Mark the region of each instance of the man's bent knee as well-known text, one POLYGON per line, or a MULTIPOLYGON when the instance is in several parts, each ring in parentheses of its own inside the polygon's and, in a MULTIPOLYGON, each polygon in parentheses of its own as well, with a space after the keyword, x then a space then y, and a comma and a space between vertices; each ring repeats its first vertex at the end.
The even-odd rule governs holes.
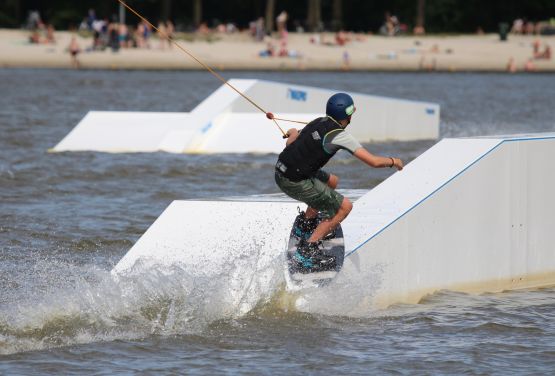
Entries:
POLYGON ((331 173, 328 181, 327 184, 330 188, 335 189, 336 189, 337 185, 338 185, 339 179, 336 175, 332 174, 331 173))
POLYGON ((344 211, 346 217, 353 209, 353 205, 350 200, 346 197, 343 200, 342 204, 341 202, 341 206, 339 209, 344 211))
POLYGON ((352 204, 348 198, 344 198, 339 209, 336 214, 337 217, 339 217, 339 221, 341 221, 349 214, 352 209, 353 205, 352 204))

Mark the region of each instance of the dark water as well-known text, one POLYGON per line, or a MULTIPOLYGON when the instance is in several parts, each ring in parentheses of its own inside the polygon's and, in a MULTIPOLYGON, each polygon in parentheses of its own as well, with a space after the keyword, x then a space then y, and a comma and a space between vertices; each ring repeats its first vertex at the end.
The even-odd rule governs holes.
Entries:
MULTIPOLYGON (((555 372, 555 288, 475 296, 444 291, 425 298, 420 304, 395 306, 384 310, 354 311, 350 305, 334 307, 333 314, 299 312, 286 305, 287 295, 279 285, 262 298, 255 309, 243 315, 220 309, 214 300, 222 291, 203 281, 192 281, 179 271, 170 277, 155 273, 130 281, 113 281, 108 272, 172 200, 277 193, 272 177, 274 155, 207 155, 64 153, 46 153, 90 110, 188 111, 220 85, 204 72, 129 72, 42 70, 0 70, 0 374, 277 374, 446 374, 547 374, 555 372)), ((555 77, 550 75, 307 73, 259 73, 225 73, 226 77, 252 77, 435 102, 442 104, 441 137, 554 131, 555 77)), ((330 170, 340 175, 344 188, 369 189, 387 177, 390 171, 369 169, 345 154, 332 163, 330 170)), ((367 145, 373 153, 399 156, 408 162, 433 144, 428 141, 367 145)), ((363 285, 353 292, 355 299, 370 298, 363 285)), ((262 106, 271 109, 260 97, 262 106)))

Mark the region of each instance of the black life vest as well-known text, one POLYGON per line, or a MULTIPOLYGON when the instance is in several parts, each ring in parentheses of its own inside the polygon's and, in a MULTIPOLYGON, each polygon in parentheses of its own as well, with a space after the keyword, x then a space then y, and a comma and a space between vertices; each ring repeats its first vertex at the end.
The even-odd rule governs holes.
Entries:
POLYGON ((335 154, 337 150, 329 152, 324 149, 323 144, 326 135, 330 132, 336 130, 343 131, 343 128, 333 120, 328 117, 323 117, 314 120, 305 126, 299 134, 297 139, 289 145, 280 153, 276 167, 287 179, 294 181, 300 181, 311 177, 329 161, 335 154))

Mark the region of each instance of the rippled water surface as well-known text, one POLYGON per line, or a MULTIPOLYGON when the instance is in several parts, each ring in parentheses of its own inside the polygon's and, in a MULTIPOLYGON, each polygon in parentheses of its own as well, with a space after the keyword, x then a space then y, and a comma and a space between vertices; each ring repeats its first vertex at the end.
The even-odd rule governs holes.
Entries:
MULTIPOLYGON (((226 288, 222 282, 193 279, 183 270, 144 274, 133 279, 114 281, 108 272, 172 200, 278 193, 272 176, 275 155, 207 155, 67 153, 46 153, 90 110, 189 111, 220 84, 204 72, 128 72, 0 69, 0 374, 111 374, 116 373, 185 374, 547 374, 555 372, 555 288, 475 296, 444 291, 425 298, 418 305, 401 305, 379 310, 353 303, 371 299, 372 282, 343 292, 345 304, 314 313, 299 312, 287 305, 288 295, 279 284, 262 295, 255 308, 246 313, 218 303, 226 288)), ((555 131, 553 112, 555 85, 551 75, 307 73, 223 73, 227 77, 252 77, 440 103, 442 112, 441 137, 449 137, 555 131)), ((388 176, 390 171, 368 169, 347 155, 339 155, 329 169, 340 175, 343 188, 370 189, 388 176)), ((433 144, 429 141, 366 145, 374 153, 399 156, 409 162, 433 144)))

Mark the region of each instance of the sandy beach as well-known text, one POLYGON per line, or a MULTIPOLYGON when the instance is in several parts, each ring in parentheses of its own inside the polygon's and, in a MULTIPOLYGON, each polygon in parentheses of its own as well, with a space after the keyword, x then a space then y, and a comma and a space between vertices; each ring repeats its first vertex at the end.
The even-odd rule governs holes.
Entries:
MULTIPOLYGON (((242 33, 228 35, 216 34, 213 41, 190 41, 178 40, 179 44, 210 66, 220 70, 340 70, 379 71, 479 71, 506 72, 509 61, 513 59, 515 71, 555 72, 555 59, 532 59, 534 41, 539 40, 542 50, 547 45, 555 48, 555 36, 518 36, 510 35, 508 41, 501 42, 497 34, 449 36, 418 36, 388 37, 369 35, 356 35, 344 46, 311 43, 312 34, 289 34, 288 51, 298 57, 260 57, 259 53, 266 49, 266 43, 253 41, 249 35, 242 33)), ((198 63, 177 48, 161 50, 159 40, 153 38, 150 49, 120 49, 117 53, 107 49, 103 51, 90 51, 93 39, 76 36, 81 52, 78 56, 82 69, 201 69, 198 63)), ((55 32, 56 44, 30 44, 28 31, 0 29, 0 67, 71 68, 68 48, 71 37, 74 33, 62 31, 55 32)), ((325 34, 325 41, 334 41, 334 34, 325 34)), ((279 49, 279 41, 274 39, 274 43, 279 49)))

